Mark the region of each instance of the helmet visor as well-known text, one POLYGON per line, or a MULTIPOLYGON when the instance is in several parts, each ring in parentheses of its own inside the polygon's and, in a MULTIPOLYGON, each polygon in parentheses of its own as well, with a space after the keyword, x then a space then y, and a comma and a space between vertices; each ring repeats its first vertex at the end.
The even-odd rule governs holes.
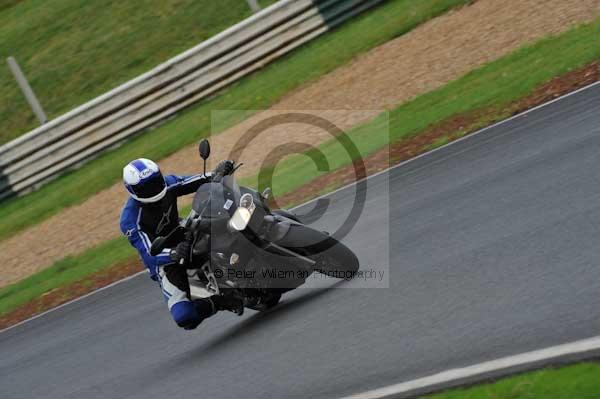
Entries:
POLYGON ((147 179, 142 181, 136 185, 132 186, 132 189, 135 195, 139 198, 145 199, 154 197, 161 193, 166 186, 165 181, 161 173, 159 172, 152 176, 147 179))

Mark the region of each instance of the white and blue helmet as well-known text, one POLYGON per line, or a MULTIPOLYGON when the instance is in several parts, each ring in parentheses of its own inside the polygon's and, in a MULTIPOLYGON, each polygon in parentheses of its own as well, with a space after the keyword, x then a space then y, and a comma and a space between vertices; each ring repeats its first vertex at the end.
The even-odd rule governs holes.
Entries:
POLYGON ((123 180, 126 188, 134 199, 144 203, 151 203, 159 201, 166 195, 167 187, 165 180, 157 164, 149 159, 141 158, 133 161, 126 165, 123 170, 123 180))

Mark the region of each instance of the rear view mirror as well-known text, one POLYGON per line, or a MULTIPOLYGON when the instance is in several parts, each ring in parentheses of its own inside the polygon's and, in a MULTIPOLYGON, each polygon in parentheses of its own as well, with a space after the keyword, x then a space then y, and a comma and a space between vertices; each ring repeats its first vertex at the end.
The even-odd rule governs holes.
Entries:
POLYGON ((210 145, 208 139, 204 139, 200 142, 199 147, 199 151, 200 157, 204 160, 208 159, 210 155, 210 145))

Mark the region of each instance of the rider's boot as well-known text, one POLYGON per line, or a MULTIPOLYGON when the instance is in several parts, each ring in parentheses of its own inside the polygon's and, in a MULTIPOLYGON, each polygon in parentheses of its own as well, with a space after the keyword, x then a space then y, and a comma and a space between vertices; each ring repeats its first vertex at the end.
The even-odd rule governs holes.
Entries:
POLYGON ((228 296, 214 295, 209 298, 215 306, 216 310, 225 310, 230 311, 240 316, 244 313, 244 305, 242 300, 228 296))

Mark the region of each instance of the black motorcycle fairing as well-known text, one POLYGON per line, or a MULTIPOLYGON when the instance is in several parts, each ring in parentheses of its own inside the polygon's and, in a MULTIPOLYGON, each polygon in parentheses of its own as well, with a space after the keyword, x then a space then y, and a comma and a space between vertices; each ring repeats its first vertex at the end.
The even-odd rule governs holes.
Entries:
POLYGON ((301 223, 297 215, 291 211, 284 209, 276 209, 271 212, 275 215, 281 216, 288 219, 292 220, 296 222, 301 223))
POLYGON ((276 215, 275 216, 267 217, 265 219, 265 227, 264 239, 272 242, 276 242, 284 238, 288 231, 291 225, 291 221, 286 220, 276 215))
POLYGON ((295 288, 304 283, 307 276, 313 272, 311 263, 300 254, 296 255, 275 243, 287 238, 291 225, 300 224, 295 215, 285 212, 271 212, 260 193, 249 188, 238 186, 232 175, 199 186, 193 200, 192 209, 185 227, 194 234, 193 258, 191 263, 200 268, 205 265, 209 268, 203 272, 212 274, 215 283, 223 290, 241 290, 241 295, 248 289, 278 289, 282 292, 295 288), (238 208, 241 196, 251 194, 255 206, 247 227, 242 231, 236 231, 228 227, 229 221, 238 208))

